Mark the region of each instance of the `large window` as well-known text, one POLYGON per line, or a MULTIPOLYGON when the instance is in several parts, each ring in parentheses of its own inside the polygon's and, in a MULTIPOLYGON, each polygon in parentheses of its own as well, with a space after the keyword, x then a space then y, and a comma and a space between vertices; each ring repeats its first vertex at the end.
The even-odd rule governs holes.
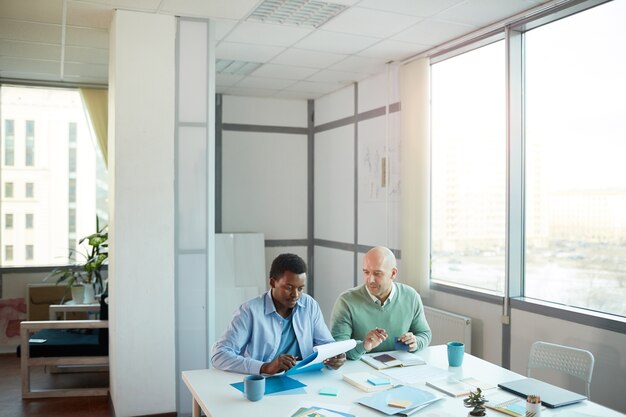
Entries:
POLYGON ((5 219, 5 227, 0 230, 3 234, 0 239, 4 246, 2 266, 39 265, 56 265, 68 263, 69 250, 77 250, 78 239, 96 232, 96 213, 100 217, 102 225, 107 223, 106 165, 91 130, 79 91, 72 89, 2 86, 0 90, 0 109, 4 157, 0 175, 3 180, 3 193, 0 202, 0 216, 5 219), (13 228, 7 227, 7 221, 13 228))
POLYGON ((577 3, 572 9, 541 16, 539 20, 510 25, 505 42, 510 42, 506 52, 500 43, 477 48, 431 64, 432 88, 432 278, 435 282, 503 293, 507 278, 511 295, 626 317, 626 165, 623 160, 626 153, 626 51, 622 46, 626 31, 622 21, 626 13, 626 0, 615 0, 601 4, 577 3), (508 257, 508 275, 505 267, 505 252, 508 257), (507 128, 509 147, 505 152, 507 128), (510 198, 505 205, 505 191, 510 198))
POLYGON ((504 61, 504 41, 496 42, 432 65, 432 278, 438 281, 502 292, 505 272, 504 252, 505 248, 506 184, 506 151, 504 61))
POLYGON ((525 37, 526 79, 526 207, 525 296, 626 316, 626 177, 626 124, 623 119, 626 112, 626 53, 623 46, 626 30, 623 19, 626 14, 626 1, 621 0, 602 5, 526 32, 525 37))

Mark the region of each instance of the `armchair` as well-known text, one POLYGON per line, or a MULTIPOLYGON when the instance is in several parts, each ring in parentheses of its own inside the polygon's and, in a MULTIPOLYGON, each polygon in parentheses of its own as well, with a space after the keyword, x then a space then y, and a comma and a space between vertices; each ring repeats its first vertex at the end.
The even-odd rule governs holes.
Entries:
POLYGON ((20 330, 21 341, 17 351, 21 359, 22 398, 35 398, 108 395, 108 387, 98 388, 48 389, 32 389, 31 384, 31 368, 38 366, 87 365, 109 365, 108 350, 108 307, 104 301, 104 296, 100 304, 100 320, 77 320, 25 321, 21 323, 20 330), (42 344, 32 341, 36 339, 45 340, 42 344))

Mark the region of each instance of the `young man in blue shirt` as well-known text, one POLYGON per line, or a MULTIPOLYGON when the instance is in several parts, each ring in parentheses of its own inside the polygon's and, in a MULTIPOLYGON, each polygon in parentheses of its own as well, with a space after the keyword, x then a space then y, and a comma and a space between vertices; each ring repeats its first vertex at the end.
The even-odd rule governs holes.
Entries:
MULTIPOLYGON (((314 346, 335 342, 325 323, 318 303, 304 292, 306 280, 306 264, 299 256, 292 254, 281 254, 273 261, 270 271, 270 290, 263 294, 242 304, 235 313, 232 320, 224 334, 213 347, 211 361, 214 367, 223 370, 249 374, 274 374, 291 369, 297 361, 313 353, 314 346)), ((337 370, 346 361, 345 353, 323 361, 326 365, 337 370)))

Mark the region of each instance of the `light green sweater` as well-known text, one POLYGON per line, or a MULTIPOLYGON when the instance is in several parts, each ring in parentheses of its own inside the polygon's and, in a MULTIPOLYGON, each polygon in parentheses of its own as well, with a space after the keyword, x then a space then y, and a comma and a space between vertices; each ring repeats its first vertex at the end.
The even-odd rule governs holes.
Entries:
POLYGON ((397 291, 391 301, 386 301, 382 307, 373 301, 364 285, 353 288, 341 294, 334 305, 331 321, 332 325, 331 332, 336 341, 351 339, 357 340, 357 347, 347 352, 348 359, 357 360, 365 353, 362 342, 368 332, 377 327, 387 330, 388 337, 385 341, 371 351, 376 352, 394 350, 394 342, 395 338, 409 331, 417 337, 417 351, 427 347, 431 340, 432 334, 425 317, 420 295, 410 286, 399 283, 395 283, 397 291))

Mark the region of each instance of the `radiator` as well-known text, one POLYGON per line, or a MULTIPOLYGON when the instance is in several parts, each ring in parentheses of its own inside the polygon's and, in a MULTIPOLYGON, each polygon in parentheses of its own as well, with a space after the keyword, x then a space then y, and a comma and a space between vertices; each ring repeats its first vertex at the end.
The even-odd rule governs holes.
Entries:
POLYGON ((465 343, 465 352, 471 353, 471 318, 441 310, 425 306, 424 308, 427 321, 432 331, 432 338, 431 345, 436 345, 445 344, 450 341, 456 341, 465 343))

